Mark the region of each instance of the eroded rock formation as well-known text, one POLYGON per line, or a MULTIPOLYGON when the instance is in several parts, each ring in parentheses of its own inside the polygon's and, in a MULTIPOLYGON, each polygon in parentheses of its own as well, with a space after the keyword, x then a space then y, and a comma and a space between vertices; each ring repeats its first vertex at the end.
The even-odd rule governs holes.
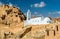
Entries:
POLYGON ((4 24, 4 25, 12 26, 13 24, 16 25, 21 22, 24 21, 26 18, 25 15, 22 12, 21 10, 19 10, 19 9, 13 6, 9 6, 9 5, 2 5, 2 6, 0 6, 0 23, 4 24), (14 23, 15 23, 15 24, 14 23))
POLYGON ((24 20, 26 20, 26 18, 24 14, 23 15, 22 11, 17 8, 13 6, 6 5, 2 5, 1 7, 0 5, 0 39, 5 39, 5 37, 7 34, 9 38, 10 35, 10 38, 12 34, 12 37, 16 38, 17 37, 24 32, 23 25, 24 27, 23 23, 24 25, 24 20))

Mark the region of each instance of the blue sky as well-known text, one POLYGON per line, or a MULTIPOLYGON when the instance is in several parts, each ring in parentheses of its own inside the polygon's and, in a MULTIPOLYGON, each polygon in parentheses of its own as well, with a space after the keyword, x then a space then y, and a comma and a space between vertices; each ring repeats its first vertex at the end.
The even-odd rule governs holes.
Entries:
POLYGON ((45 16, 58 17, 60 17, 60 0, 0 0, 0 5, 2 3, 6 4, 10 4, 9 3, 16 6, 20 8, 21 12, 22 11, 25 15, 28 9, 31 11, 32 15, 38 15, 42 16, 40 15, 45 16))

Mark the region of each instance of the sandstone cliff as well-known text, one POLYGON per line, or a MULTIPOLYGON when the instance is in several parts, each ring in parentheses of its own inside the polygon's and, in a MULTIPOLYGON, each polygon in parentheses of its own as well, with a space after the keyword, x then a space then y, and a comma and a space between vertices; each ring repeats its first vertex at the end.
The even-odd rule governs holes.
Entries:
POLYGON ((24 29, 22 29, 24 25, 24 20, 26 20, 26 18, 24 14, 23 15, 22 11, 17 8, 18 7, 6 5, 1 5, 0 8, 0 39, 5 39, 4 36, 5 38, 4 34, 8 34, 8 37, 12 35, 10 34, 11 32, 13 36, 11 37, 16 37, 17 36, 18 37, 23 31, 24 33, 24 29))
POLYGON ((12 25, 18 26, 19 23, 26 19, 25 15, 22 13, 22 11, 17 8, 13 6, 6 5, 2 5, 1 7, 0 5, 0 24, 7 25, 5 26, 9 25, 7 26, 14 26, 12 25))

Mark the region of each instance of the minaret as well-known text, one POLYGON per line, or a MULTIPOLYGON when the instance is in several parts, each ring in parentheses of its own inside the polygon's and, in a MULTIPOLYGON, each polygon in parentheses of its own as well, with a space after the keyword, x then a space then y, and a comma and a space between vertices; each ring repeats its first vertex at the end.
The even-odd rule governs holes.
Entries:
POLYGON ((31 16, 31 13, 29 9, 28 8, 27 15, 27 21, 30 20, 31 16))

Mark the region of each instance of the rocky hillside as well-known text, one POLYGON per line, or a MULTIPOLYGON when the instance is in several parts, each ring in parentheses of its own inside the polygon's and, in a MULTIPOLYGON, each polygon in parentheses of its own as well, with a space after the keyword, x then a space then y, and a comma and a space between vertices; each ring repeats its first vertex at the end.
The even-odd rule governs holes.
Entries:
POLYGON ((0 5, 0 24, 7 25, 5 26, 9 25, 7 26, 13 26, 13 24, 16 25, 18 24, 16 23, 19 23, 23 21, 24 20, 26 20, 26 18, 24 14, 23 15, 22 11, 17 8, 13 6, 6 5, 2 5, 1 7, 0 5), (16 24, 14 24, 14 23, 15 23, 16 24))
MULTIPOLYGON (((26 20, 26 16, 22 13, 23 12, 16 7, 14 6, 5 5, 1 5, 0 8, 0 39, 7 39, 5 38, 8 33, 8 36, 7 37, 14 37, 15 39, 15 37, 20 35, 20 33, 21 33, 25 30, 23 29, 22 29, 24 25, 23 24, 24 20, 26 20), (12 35, 11 36, 11 34, 12 34, 12 35)), ((13 38, 11 38, 11 39, 12 39, 13 38)))

